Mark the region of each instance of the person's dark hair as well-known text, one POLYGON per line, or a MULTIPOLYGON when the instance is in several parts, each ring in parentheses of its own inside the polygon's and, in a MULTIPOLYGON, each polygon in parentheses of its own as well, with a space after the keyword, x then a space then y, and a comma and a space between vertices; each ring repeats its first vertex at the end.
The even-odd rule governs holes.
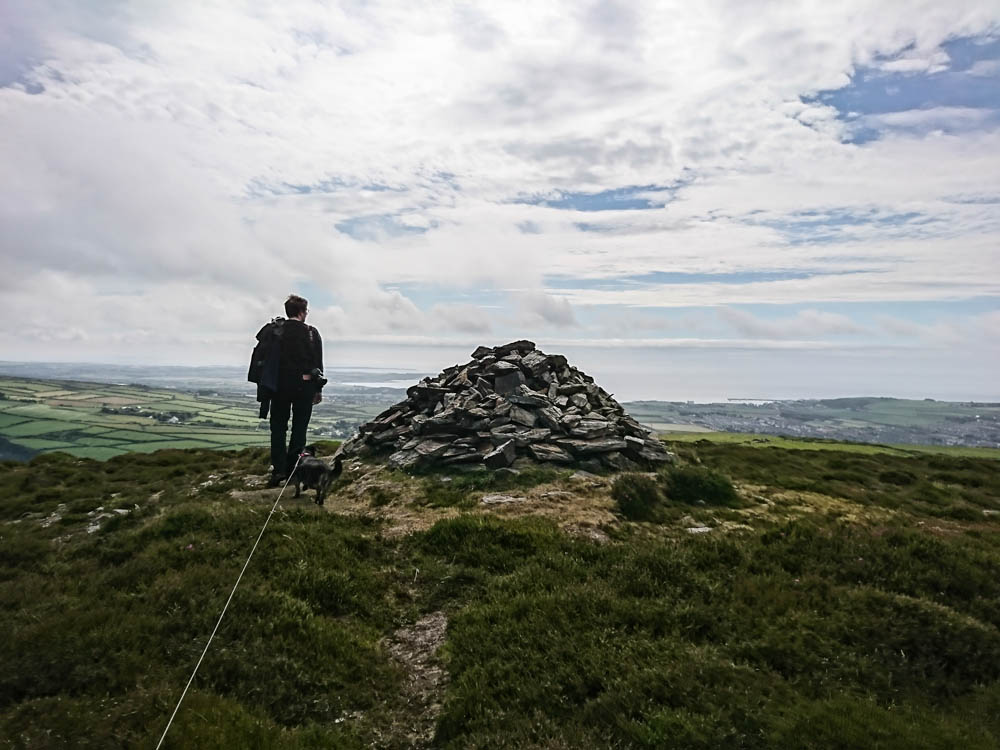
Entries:
POLYGON ((288 318, 293 318, 302 313, 307 312, 308 308, 308 301, 304 298, 293 294, 288 297, 283 305, 288 318))

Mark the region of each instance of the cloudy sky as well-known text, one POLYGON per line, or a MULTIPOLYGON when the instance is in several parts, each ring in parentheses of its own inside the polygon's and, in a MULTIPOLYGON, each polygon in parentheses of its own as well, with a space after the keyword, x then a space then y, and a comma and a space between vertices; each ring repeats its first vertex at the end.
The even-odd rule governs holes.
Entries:
POLYGON ((561 352, 623 398, 785 397, 877 394, 1000 401, 1000 0, 792 2, 409 2, 0 0, 0 300, 0 360, 244 364, 256 330, 293 290, 311 299, 310 321, 325 335, 328 364, 435 371, 461 360, 477 345, 528 337, 548 352, 561 352))

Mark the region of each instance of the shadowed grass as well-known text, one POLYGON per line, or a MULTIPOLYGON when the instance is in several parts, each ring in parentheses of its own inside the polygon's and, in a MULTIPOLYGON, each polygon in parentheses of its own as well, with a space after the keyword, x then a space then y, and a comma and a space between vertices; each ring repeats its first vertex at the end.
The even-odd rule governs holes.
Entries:
MULTIPOLYGON (((750 484, 772 494, 810 490, 883 512, 854 524, 818 513, 791 521, 762 515, 739 531, 667 536, 671 515, 654 527, 621 522, 603 545, 562 533, 555 524, 538 518, 505 521, 476 509, 407 537, 384 537, 379 522, 289 503, 276 513, 170 734, 168 747, 411 747, 396 727, 407 725, 408 677, 381 645, 387 636, 429 612, 445 611, 449 622, 443 654, 450 681, 442 696, 435 745, 450 748, 662 748, 996 748, 1000 734, 1000 521, 985 511, 1000 507, 996 462, 940 456, 913 457, 700 444, 683 448, 702 474, 731 476, 742 496, 750 484)), ((266 471, 266 450, 236 452, 174 451, 120 457, 101 463, 54 455, 0 467, 0 657, 0 736, 12 747, 154 746, 274 499, 243 492, 247 475, 266 471), (130 511, 99 519, 97 507, 130 511)), ((426 503, 461 506, 480 492, 518 489, 561 477, 561 473, 456 474, 407 478, 426 503)), ((740 509, 681 507, 669 511, 737 515, 740 509)))

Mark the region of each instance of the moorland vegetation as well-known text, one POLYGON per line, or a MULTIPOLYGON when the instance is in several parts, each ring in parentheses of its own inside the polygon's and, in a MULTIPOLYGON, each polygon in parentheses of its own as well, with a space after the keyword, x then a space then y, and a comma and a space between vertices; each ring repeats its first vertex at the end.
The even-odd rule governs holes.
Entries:
MULTIPOLYGON (((164 745, 168 747, 720 748, 996 748, 1000 739, 1000 473, 996 459, 860 452, 829 443, 807 450, 709 441, 672 443, 679 464, 656 474, 594 476, 558 470, 410 476, 358 461, 347 468, 322 507, 284 497, 164 745), (443 623, 436 638, 426 622, 443 623), (645 510, 627 511, 630 498, 645 510)), ((278 491, 264 489, 265 449, 238 451, 171 450, 118 456, 102 462, 56 453, 0 465, 0 646, 0 736, 6 747, 154 746, 278 491)))

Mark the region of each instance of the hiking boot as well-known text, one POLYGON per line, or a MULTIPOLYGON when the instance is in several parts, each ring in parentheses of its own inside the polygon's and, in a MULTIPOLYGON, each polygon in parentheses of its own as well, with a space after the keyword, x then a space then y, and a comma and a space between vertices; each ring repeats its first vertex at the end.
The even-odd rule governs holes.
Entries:
POLYGON ((286 476, 278 473, 272 473, 268 481, 267 486, 269 488, 274 488, 282 486, 285 482, 287 478, 286 476))

